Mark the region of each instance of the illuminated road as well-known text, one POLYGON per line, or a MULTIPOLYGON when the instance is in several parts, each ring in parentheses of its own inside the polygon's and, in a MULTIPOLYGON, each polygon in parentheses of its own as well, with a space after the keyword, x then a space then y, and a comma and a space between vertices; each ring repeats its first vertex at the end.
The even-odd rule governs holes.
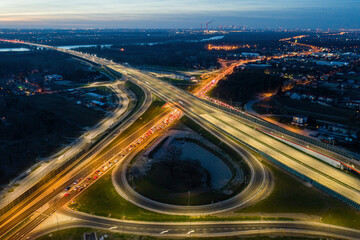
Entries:
MULTIPOLYGON (((50 213, 56 210, 68 201, 67 199, 63 199, 60 201, 56 201, 67 186, 71 186, 74 181, 80 176, 83 177, 95 171, 98 167, 100 165, 117 155, 118 151, 133 141, 140 134, 144 131, 142 128, 138 131, 124 139, 109 149, 105 151, 104 150, 110 142, 117 138, 119 134, 141 116, 150 105, 152 98, 152 94, 145 90, 145 100, 138 110, 134 113, 108 136, 90 151, 70 165, 22 201, 11 209, 0 216, 0 237, 2 238, 12 229, 17 226, 30 217, 33 219, 25 229, 20 229, 27 233, 38 223, 45 219, 44 215, 37 213, 37 211, 50 213)), ((19 239, 19 235, 16 236, 12 239, 19 239)))
POLYGON ((120 104, 118 104, 115 110, 95 126, 88 130, 73 143, 63 149, 52 157, 45 160, 43 162, 36 170, 32 171, 29 175, 22 179, 13 183, 18 185, 17 187, 9 186, 15 190, 12 192, 8 192, 8 188, 5 188, 1 193, 1 195, 6 197, 0 200, 0 210, 7 205, 7 204, 15 199, 32 186, 39 181, 41 177, 62 165, 66 161, 90 145, 92 140, 99 136, 109 129, 109 127, 125 118, 130 111, 131 110, 129 106, 130 100, 127 94, 121 86, 121 82, 115 81, 111 83, 94 83, 89 85, 89 87, 104 86, 112 89, 120 104))
POLYGON ((47 190, 29 204, 7 220, 7 224, 3 224, 0 232, 0 236, 5 239, 22 239, 26 236, 41 223, 56 211, 70 201, 80 193, 80 191, 71 189, 66 197, 64 190, 67 186, 73 186, 72 183, 81 176, 83 180, 79 180, 76 186, 82 186, 86 183, 88 188, 102 173, 114 166, 117 162, 121 162, 123 158, 132 153, 132 149, 136 149, 141 148, 143 142, 148 142, 180 116, 180 111, 171 108, 164 111, 149 122, 144 125, 112 147, 103 153, 95 154, 88 160, 73 169, 68 174, 68 178, 59 176, 59 181, 52 185, 56 190, 51 189, 47 190), (13 232, 10 230, 19 223, 21 228, 13 232), (25 219, 24 226, 21 226, 21 222, 25 219), (31 221, 26 221, 27 217, 31 221))
MULTIPOLYGON (((325 163, 275 139, 251 127, 251 122, 245 120, 240 117, 212 107, 190 94, 178 89, 171 85, 160 80, 147 75, 138 70, 109 62, 107 62, 107 66, 112 69, 121 73, 126 74, 129 79, 140 85, 147 87, 156 94, 169 102, 176 102, 181 106, 184 112, 202 124, 211 128, 215 128, 219 131, 223 131, 244 143, 260 151, 313 180, 327 187, 357 204, 360 204, 360 180, 325 163)), ((102 64, 107 61, 101 60, 102 64)))
MULTIPOLYGON (((360 180, 349 175, 308 155, 277 140, 257 130, 253 127, 251 122, 245 120, 240 117, 212 107, 196 97, 156 78, 149 76, 141 71, 92 56, 72 51, 60 50, 67 53, 101 64, 122 74, 135 83, 148 89, 160 97, 168 102, 177 103, 184 113, 197 122, 206 128, 216 131, 219 135, 224 134, 252 148, 269 156, 284 165, 319 183, 355 203, 360 204, 360 180)), ((33 44, 34 46, 46 47, 59 50, 55 48, 41 45, 33 44)), ((308 228, 310 231, 315 224, 312 223, 308 228)), ((25 220, 24 216, 18 219, 25 220)), ((227 138, 223 140, 230 142, 227 138)), ((22 234, 26 234, 30 231, 25 232, 22 234)), ((21 237, 26 235, 17 235, 21 237)), ((35 221, 30 224, 35 224, 35 221)))
POLYGON ((192 206, 183 206, 161 203, 145 197, 133 190, 127 180, 126 174, 128 165, 130 162, 142 149, 135 151, 119 164, 112 174, 113 182, 118 193, 125 199, 133 204, 145 209, 163 214, 182 215, 196 215, 194 216, 213 214, 238 209, 251 205, 260 200, 266 195, 268 194, 272 181, 271 175, 268 172, 258 160, 247 151, 222 133, 218 133, 210 129, 206 129, 209 131, 231 147, 239 156, 247 162, 251 172, 249 182, 245 189, 238 194, 226 200, 211 204, 192 206))
POLYGON ((115 71, 122 73, 135 83, 148 88, 157 95, 169 102, 174 102, 179 103, 185 113, 203 125, 222 131, 250 146, 275 159, 286 166, 317 182, 357 204, 360 204, 360 180, 325 163, 275 139, 251 127, 251 122, 246 121, 238 116, 229 114, 229 113, 212 107, 190 94, 156 78, 150 76, 137 69, 131 68, 89 55, 75 52, 68 53, 102 64, 115 71))
POLYGON ((350 239, 352 240, 359 239, 360 231, 328 224, 314 222, 300 221, 239 221, 189 222, 173 223, 167 222, 153 222, 125 221, 94 216, 65 209, 60 211, 61 214, 64 214, 72 218, 71 220, 48 225, 36 230, 30 234, 30 238, 33 239, 50 233, 57 234, 58 229, 63 229, 81 227, 87 227, 101 229, 119 233, 120 234, 148 235, 156 237, 165 237, 174 238, 176 237, 187 238, 191 232, 191 237, 226 237, 230 236, 249 237, 254 237, 259 235, 282 236, 315 237, 323 238, 350 239))

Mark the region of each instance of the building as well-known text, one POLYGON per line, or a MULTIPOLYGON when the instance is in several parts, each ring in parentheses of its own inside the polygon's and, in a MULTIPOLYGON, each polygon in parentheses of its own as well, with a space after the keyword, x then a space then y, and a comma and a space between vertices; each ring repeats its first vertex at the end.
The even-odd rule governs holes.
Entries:
POLYGON ((355 128, 351 128, 351 127, 340 124, 328 122, 320 120, 317 122, 323 126, 318 130, 323 133, 323 135, 329 137, 327 138, 333 139, 337 142, 350 142, 357 141, 358 137, 358 134, 359 130, 355 128))
POLYGON ((303 127, 306 126, 307 126, 307 122, 308 118, 307 116, 299 115, 295 115, 297 116, 293 116, 293 119, 291 123, 294 125, 303 127))
POLYGON ((316 61, 316 64, 322 66, 328 66, 337 67, 346 66, 350 64, 346 62, 341 62, 333 61, 329 62, 325 61, 316 61))
POLYGON ((84 94, 85 97, 90 100, 94 100, 98 101, 105 102, 107 101, 107 97, 99 94, 90 92, 91 93, 88 93, 84 94))
POLYGON ((249 64, 245 67, 252 69, 268 69, 272 68, 272 65, 266 64, 249 64))
POLYGON ((360 109, 360 100, 350 100, 350 101, 346 103, 346 106, 350 108, 356 109, 360 109))
POLYGON ((246 57, 259 57, 260 56, 259 53, 251 53, 247 52, 243 52, 242 51, 241 56, 246 57))
POLYGON ((289 95, 291 99, 298 100, 302 99, 301 98, 300 94, 296 93, 290 93, 289 95))
POLYGON ((63 77, 61 75, 55 74, 51 74, 53 75, 47 75, 45 76, 45 80, 46 82, 61 81, 63 80, 63 77))
POLYGON ((106 107, 106 103, 95 100, 93 100, 92 99, 91 104, 95 106, 101 107, 103 107, 101 108, 106 107))

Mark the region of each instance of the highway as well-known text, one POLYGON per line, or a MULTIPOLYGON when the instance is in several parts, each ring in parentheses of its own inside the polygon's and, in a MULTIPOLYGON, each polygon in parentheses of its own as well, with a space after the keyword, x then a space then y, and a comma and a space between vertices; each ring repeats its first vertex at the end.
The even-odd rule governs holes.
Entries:
POLYGON ((127 77, 136 83, 147 87, 156 94, 169 102, 175 102, 179 104, 184 112, 205 126, 222 131, 257 150, 262 152, 311 179, 327 187, 333 191, 349 199, 357 204, 360 204, 360 180, 325 163, 271 137, 255 129, 251 126, 249 121, 246 121, 240 117, 210 106, 194 96, 174 87, 171 85, 160 80, 147 75, 138 70, 120 65, 121 64, 107 63, 109 68, 127 75, 127 77))
POLYGON ((101 229, 119 233, 139 235, 148 235, 156 237, 169 238, 179 238, 193 237, 226 237, 230 236, 253 237, 260 235, 281 236, 315 237, 322 238, 350 239, 352 240, 359 239, 360 231, 352 229, 327 224, 302 221, 229 221, 199 222, 145 222, 120 220, 95 216, 74 211, 67 209, 63 209, 59 212, 72 218, 72 220, 51 224, 37 229, 29 235, 31 239, 35 239, 40 236, 50 233, 56 234, 57 229, 63 229, 81 227, 87 227, 101 229))
POLYGON ((98 137, 109 129, 109 127, 124 119, 131 110, 130 104, 130 100, 127 94, 124 90, 119 81, 114 81, 114 82, 102 84, 97 83, 88 85, 88 87, 104 86, 112 89, 120 104, 118 104, 115 110, 95 126, 88 130, 73 143, 52 156, 43 160, 41 164, 33 171, 21 180, 15 181, 7 188, 3 189, 1 192, 1 196, 7 196, 0 200, 0 209, 1 209, 18 197, 37 182, 41 179, 40 178, 63 164, 82 150, 88 148, 92 140, 98 137), (9 192, 9 188, 13 188, 14 192, 9 192), (19 186, 16 187, 12 186, 15 184, 19 186))
POLYGON ((12 229, 30 217, 36 218, 36 211, 45 206, 49 209, 41 211, 50 212, 56 210, 61 205, 48 206, 52 199, 58 199, 59 194, 63 193, 64 189, 69 186, 80 176, 85 176, 96 170, 98 165, 102 164, 106 160, 116 156, 120 149, 124 148, 124 144, 127 144, 135 139, 142 129, 139 130, 111 148, 104 152, 103 151, 110 142, 117 138, 122 131, 127 128, 146 111, 150 105, 152 100, 152 96, 151 93, 145 90, 145 100, 139 109, 135 112, 125 121, 89 152, 66 168, 52 179, 42 186, 21 202, 15 206, 9 211, 0 216, 0 237, 2 237, 12 229))
POLYGON ((175 109, 170 108, 163 111, 163 112, 128 136, 102 154, 101 149, 99 154, 93 154, 89 161, 85 161, 78 166, 72 169, 68 177, 59 176, 59 180, 51 186, 57 189, 48 189, 35 199, 6 220, 0 231, 0 237, 7 239, 22 239, 41 223, 55 212, 82 192, 78 190, 70 190, 69 196, 64 195, 64 189, 68 186, 73 186, 74 181, 81 176, 82 178, 77 184, 77 186, 82 186, 86 183, 88 188, 102 173, 105 166, 107 170, 111 168, 109 164, 116 165, 116 162, 121 162, 121 159, 128 157, 128 154, 132 154, 132 149, 139 149, 142 143, 149 142, 153 138, 160 134, 162 129, 164 129, 180 116, 179 111, 175 109), (26 221, 27 218, 31 221, 26 221), (13 227, 18 226, 18 229, 13 227))
POLYGON ((133 204, 145 209, 163 214, 196 216, 214 214, 233 210, 243 208, 263 199, 264 195, 267 195, 272 182, 271 175, 255 157, 235 142, 228 138, 225 134, 216 132, 211 129, 206 129, 211 133, 228 144, 240 157, 246 161, 249 166, 251 173, 249 182, 245 189, 238 194, 226 200, 211 204, 192 206, 184 206, 161 203, 145 197, 136 192, 130 185, 127 180, 126 174, 129 163, 142 149, 135 151, 120 163, 115 169, 112 174, 113 182, 116 190, 122 197, 133 204))
MULTIPOLYGON (((211 130, 221 136, 223 134, 232 138, 232 143, 228 138, 224 139, 232 145, 237 141, 269 156, 288 167, 295 170, 314 181, 326 186, 333 191, 360 205, 360 180, 345 173, 312 157, 273 138, 255 129, 250 122, 245 120, 238 116, 213 107, 209 105, 202 100, 192 95, 158 79, 150 76, 139 70, 89 55, 72 51, 62 50, 52 47, 35 44, 29 44, 41 47, 45 47, 64 52, 101 64, 122 74, 135 83, 149 90, 163 99, 168 102, 175 103, 180 107, 182 111, 195 121, 199 123, 204 127, 211 130)), ((30 227, 26 230, 16 235, 11 239, 17 239, 29 233, 31 229, 30 227)), ((46 202, 35 201, 39 208, 46 202)), ((25 216, 19 216, 17 221, 26 219, 25 216)), ((34 228, 36 221, 32 221, 30 225, 34 228)), ((314 230, 309 225, 308 230, 314 230)), ((251 161, 247 161, 251 167, 251 161)), ((54 206, 55 209, 61 206, 54 206)), ((34 212, 34 208, 29 210, 34 212)), ((313 222, 311 226, 316 226, 313 222)), ((322 230, 324 235, 324 228, 322 230)))

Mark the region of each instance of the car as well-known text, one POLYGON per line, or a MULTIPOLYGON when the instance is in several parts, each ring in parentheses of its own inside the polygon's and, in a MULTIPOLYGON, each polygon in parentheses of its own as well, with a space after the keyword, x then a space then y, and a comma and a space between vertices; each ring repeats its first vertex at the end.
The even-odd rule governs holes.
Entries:
POLYGON ((69 187, 65 188, 65 191, 69 191, 71 188, 71 186, 67 186, 69 187))
POLYGON ((85 180, 90 181, 91 179, 91 177, 89 177, 85 180))
POLYGON ((99 173, 100 171, 101 170, 96 170, 95 173, 99 173))
POLYGON ((66 192, 64 195, 64 197, 66 197, 70 195, 70 193, 66 192))
POLYGON ((78 178, 74 183, 75 186, 80 180, 78 178))
POLYGON ((99 176, 94 176, 93 178, 95 181, 98 177, 99 176))

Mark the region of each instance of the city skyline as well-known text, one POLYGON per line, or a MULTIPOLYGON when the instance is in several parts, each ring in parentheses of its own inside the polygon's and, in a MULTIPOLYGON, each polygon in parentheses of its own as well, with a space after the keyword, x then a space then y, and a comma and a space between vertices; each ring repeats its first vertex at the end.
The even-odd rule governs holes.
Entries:
POLYGON ((180 2, 172 0, 168 1, 157 0, 145 1, 134 1, 126 3, 113 0, 105 0, 100 4, 92 0, 86 1, 82 0, 49 2, 44 0, 35 0, 30 2, 23 0, 15 0, 3 2, 0 11, 0 28, 200 28, 201 24, 205 27, 206 22, 213 20, 211 27, 218 27, 222 25, 244 25, 256 28, 275 28, 279 27, 290 28, 312 28, 332 29, 347 28, 360 28, 360 18, 358 14, 360 7, 360 2, 353 0, 340 1, 312 1, 306 0, 292 1, 278 0, 274 1, 260 0, 252 1, 244 0, 240 1, 228 0, 220 2, 211 0, 190 1, 186 0, 180 2))

